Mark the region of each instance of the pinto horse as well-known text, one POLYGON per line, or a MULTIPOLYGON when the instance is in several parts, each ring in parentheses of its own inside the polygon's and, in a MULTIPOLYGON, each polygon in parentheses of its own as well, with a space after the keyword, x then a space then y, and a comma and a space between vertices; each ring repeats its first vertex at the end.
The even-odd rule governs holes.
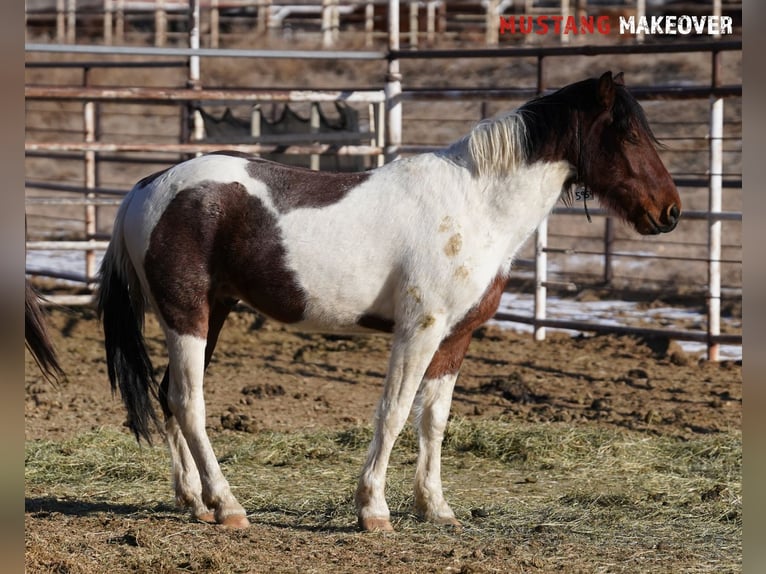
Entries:
POLYGON ((196 518, 236 528, 249 526, 245 511, 230 490, 206 434, 203 377, 228 312, 240 300, 267 316, 296 328, 349 333, 383 331, 393 334, 386 379, 374 419, 374 435, 354 494, 359 526, 364 530, 392 530, 384 492, 386 472, 393 444, 414 407, 419 443, 413 500, 420 517, 438 524, 459 524, 442 493, 440 451, 456 378, 474 330, 495 313, 510 272, 514 254, 561 198, 578 186, 591 190, 610 211, 628 222, 642 235, 673 231, 682 207, 674 182, 661 161, 644 112, 617 74, 606 73, 532 100, 510 114, 478 123, 469 134, 443 150, 402 159, 363 173, 326 173, 291 167, 240 154, 219 152, 194 158, 139 181, 121 204, 100 273, 101 285, 97 303, 103 323, 109 377, 113 390, 119 388, 136 439, 149 439, 155 426, 167 436, 176 500, 196 518), (156 382, 142 336, 144 305, 148 302, 156 312, 166 338, 169 364, 161 383, 156 382), (164 428, 151 405, 156 396, 164 414, 164 428))

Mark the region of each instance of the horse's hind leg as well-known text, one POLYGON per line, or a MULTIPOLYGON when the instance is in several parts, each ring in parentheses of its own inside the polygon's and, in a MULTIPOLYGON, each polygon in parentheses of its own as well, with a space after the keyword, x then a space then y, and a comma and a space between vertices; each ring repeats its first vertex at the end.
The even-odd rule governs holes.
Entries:
POLYGON ((169 376, 170 371, 169 366, 165 372, 160 388, 160 400, 165 416, 165 427, 168 447, 170 452, 173 487, 175 492, 176 504, 182 508, 188 508, 194 518, 206 522, 214 522, 215 518, 213 513, 202 500, 202 485, 195 461, 190 451, 175 417, 170 410, 167 398, 169 387, 169 376))
POLYGON ((229 303, 217 302, 211 308, 206 339, 190 335, 180 335, 171 329, 166 330, 170 362, 168 372, 161 388, 161 400, 166 416, 166 425, 169 446, 173 463, 173 475, 177 502, 191 509, 193 516, 204 521, 215 521, 227 526, 240 528, 248 526, 244 510, 231 493, 229 486, 219 467, 205 430, 205 409, 202 385, 204 371, 209 363, 222 325, 231 307, 229 303))

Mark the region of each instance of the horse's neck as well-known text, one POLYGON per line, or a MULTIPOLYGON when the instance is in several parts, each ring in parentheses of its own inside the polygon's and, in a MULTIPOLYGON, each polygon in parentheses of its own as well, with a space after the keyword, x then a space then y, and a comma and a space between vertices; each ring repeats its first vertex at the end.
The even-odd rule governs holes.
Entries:
POLYGON ((429 162, 436 160, 438 165, 431 165, 432 181, 445 203, 451 201, 447 198, 454 193, 462 198, 456 205, 461 205, 461 220, 488 237, 493 237, 492 243, 500 250, 496 253, 501 257, 504 272, 519 248, 551 211, 560 197, 563 186, 572 173, 572 166, 565 160, 551 161, 540 160, 530 164, 524 163, 511 173, 480 176, 475 173, 465 152, 464 142, 457 142, 451 146, 434 154, 427 154, 422 159, 429 162))
POLYGON ((553 207, 561 195, 565 182, 572 176, 573 166, 566 159, 541 159, 528 163, 524 163, 511 172, 488 175, 478 175, 472 168, 471 161, 467 154, 467 145, 464 139, 433 155, 444 164, 439 169, 441 179, 459 188, 473 199, 472 203, 481 211, 487 210, 481 216, 496 219, 504 224, 531 221, 536 221, 535 228, 553 207))
POLYGON ((520 166, 514 173, 497 178, 489 178, 483 185, 491 199, 492 210, 497 217, 504 220, 522 223, 530 222, 535 228, 552 209, 561 195, 565 183, 572 173, 572 166, 566 160, 550 161, 542 160, 520 166))

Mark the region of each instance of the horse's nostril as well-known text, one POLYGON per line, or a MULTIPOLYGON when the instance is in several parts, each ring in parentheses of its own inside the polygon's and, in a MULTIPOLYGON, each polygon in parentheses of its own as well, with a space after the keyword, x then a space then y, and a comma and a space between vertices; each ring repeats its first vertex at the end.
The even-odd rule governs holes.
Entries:
POLYGON ((675 204, 673 204, 667 209, 666 214, 666 222, 671 225, 677 222, 680 215, 680 211, 679 207, 675 204))

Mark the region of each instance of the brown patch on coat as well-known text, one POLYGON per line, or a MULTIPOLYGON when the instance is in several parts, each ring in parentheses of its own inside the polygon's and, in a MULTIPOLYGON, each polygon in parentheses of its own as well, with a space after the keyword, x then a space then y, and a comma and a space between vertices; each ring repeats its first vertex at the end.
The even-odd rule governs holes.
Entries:
POLYGON ((444 247, 444 253, 450 258, 454 257, 459 253, 462 248, 462 238, 461 234, 457 233, 451 236, 447 242, 444 247))
POLYGON ((280 214, 301 208, 319 208, 335 204, 344 198, 349 192, 363 183, 370 177, 370 172, 357 172, 349 173, 316 171, 298 167, 284 165, 259 158, 251 158, 246 170, 250 176, 265 183, 269 190, 273 202, 280 214))
POLYGON ((479 302, 470 310, 441 343, 425 373, 425 378, 436 378, 449 374, 457 373, 461 366, 472 336, 473 332, 496 313, 503 292, 508 278, 502 275, 497 275, 488 287, 479 302))
POLYGON ((170 327, 180 333, 206 337, 211 304, 220 300, 241 299, 268 316, 285 323, 301 321, 305 308, 305 296, 293 272, 285 264, 285 251, 274 215, 239 183, 204 182, 196 186, 180 191, 170 203, 152 232, 145 260, 146 275, 159 311, 170 327))

